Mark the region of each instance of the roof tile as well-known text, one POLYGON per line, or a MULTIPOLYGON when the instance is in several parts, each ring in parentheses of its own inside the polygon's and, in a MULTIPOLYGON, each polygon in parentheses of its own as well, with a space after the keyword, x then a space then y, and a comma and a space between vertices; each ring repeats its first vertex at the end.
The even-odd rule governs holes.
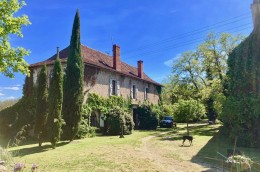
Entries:
MULTIPOLYGON (((162 85, 154 81, 144 73, 144 78, 142 79, 138 77, 138 69, 121 61, 121 71, 116 71, 113 67, 113 58, 110 56, 99 51, 95 50, 83 45, 81 45, 82 57, 85 64, 93 65, 100 68, 104 68, 110 70, 138 79, 148 81, 146 82, 152 83, 159 86, 163 86, 162 85)), ((44 65, 44 64, 48 65, 53 64, 56 58, 56 54, 50 58, 44 61, 40 62, 30 65, 30 67, 34 67, 44 65)), ((69 52, 69 47, 66 48, 60 51, 59 58, 60 58, 62 63, 65 63, 67 60, 69 52)))

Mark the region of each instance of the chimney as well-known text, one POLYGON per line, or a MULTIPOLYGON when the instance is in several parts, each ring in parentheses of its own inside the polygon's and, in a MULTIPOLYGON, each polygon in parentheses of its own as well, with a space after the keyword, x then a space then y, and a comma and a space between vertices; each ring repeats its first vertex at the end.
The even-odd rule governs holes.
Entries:
POLYGON ((144 75, 143 70, 143 61, 139 60, 138 63, 138 78, 139 76, 142 80, 144 75))
POLYGON ((57 47, 57 58, 59 58, 59 47, 57 47))
POLYGON ((118 45, 114 44, 113 47, 113 68, 118 71, 121 71, 121 66, 120 51, 120 47, 118 45))
POLYGON ((260 24, 260 0, 254 0, 253 4, 251 6, 253 20, 254 26, 254 28, 258 27, 260 24))

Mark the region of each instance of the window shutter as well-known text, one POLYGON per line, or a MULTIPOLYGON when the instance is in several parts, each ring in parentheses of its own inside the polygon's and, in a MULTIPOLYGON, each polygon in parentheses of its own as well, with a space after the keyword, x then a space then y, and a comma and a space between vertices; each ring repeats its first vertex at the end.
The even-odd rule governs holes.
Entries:
POLYGON ((117 96, 120 96, 120 81, 117 81, 117 96))
POLYGON ((136 86, 135 97, 137 100, 138 98, 138 88, 136 86))
POLYGON ((112 96, 113 88, 113 82, 112 81, 114 80, 110 79, 109 88, 109 95, 112 96))
POLYGON ((144 89, 144 100, 147 100, 147 91, 145 86, 144 89))
POLYGON ((133 85, 131 84, 130 91, 130 95, 132 99, 133 97, 133 85))
POLYGON ((104 115, 102 113, 100 116, 100 127, 104 127, 104 115))

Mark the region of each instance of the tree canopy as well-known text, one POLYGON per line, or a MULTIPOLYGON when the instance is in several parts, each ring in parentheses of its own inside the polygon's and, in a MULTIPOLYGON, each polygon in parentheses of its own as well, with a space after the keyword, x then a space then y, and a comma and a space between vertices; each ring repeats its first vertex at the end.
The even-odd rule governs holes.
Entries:
POLYGON ((27 50, 22 47, 13 47, 10 42, 10 37, 11 35, 15 35, 19 37, 23 37, 22 31, 21 31, 23 26, 26 26, 30 24, 30 22, 28 18, 29 17, 25 15, 19 16, 15 15, 22 7, 26 5, 24 1, 14 0, 0 0, 0 56, 0 72, 4 74, 5 76, 13 78, 15 72, 22 72, 20 73, 29 75, 29 71, 27 62, 25 61, 23 57, 29 55, 29 50, 27 50))
POLYGON ((173 104, 177 103, 181 100, 188 100, 192 99, 197 100, 204 104, 206 108, 206 112, 209 120, 215 121, 218 115, 222 114, 222 104, 225 99, 226 95, 226 82, 227 60, 228 56, 231 52, 244 38, 240 35, 232 35, 227 33, 217 34, 210 33, 207 37, 204 42, 199 45, 196 50, 192 51, 188 51, 181 54, 179 58, 174 61, 172 69, 172 73, 169 77, 167 81, 165 81, 165 87, 162 95, 163 99, 166 104, 173 104))

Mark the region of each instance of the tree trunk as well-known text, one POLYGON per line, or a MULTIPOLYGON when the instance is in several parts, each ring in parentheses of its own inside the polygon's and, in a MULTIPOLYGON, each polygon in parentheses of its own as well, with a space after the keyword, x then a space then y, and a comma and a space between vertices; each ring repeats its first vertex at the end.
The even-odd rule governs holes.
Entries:
POLYGON ((187 124, 187 134, 189 137, 189 130, 188 121, 187 124))

